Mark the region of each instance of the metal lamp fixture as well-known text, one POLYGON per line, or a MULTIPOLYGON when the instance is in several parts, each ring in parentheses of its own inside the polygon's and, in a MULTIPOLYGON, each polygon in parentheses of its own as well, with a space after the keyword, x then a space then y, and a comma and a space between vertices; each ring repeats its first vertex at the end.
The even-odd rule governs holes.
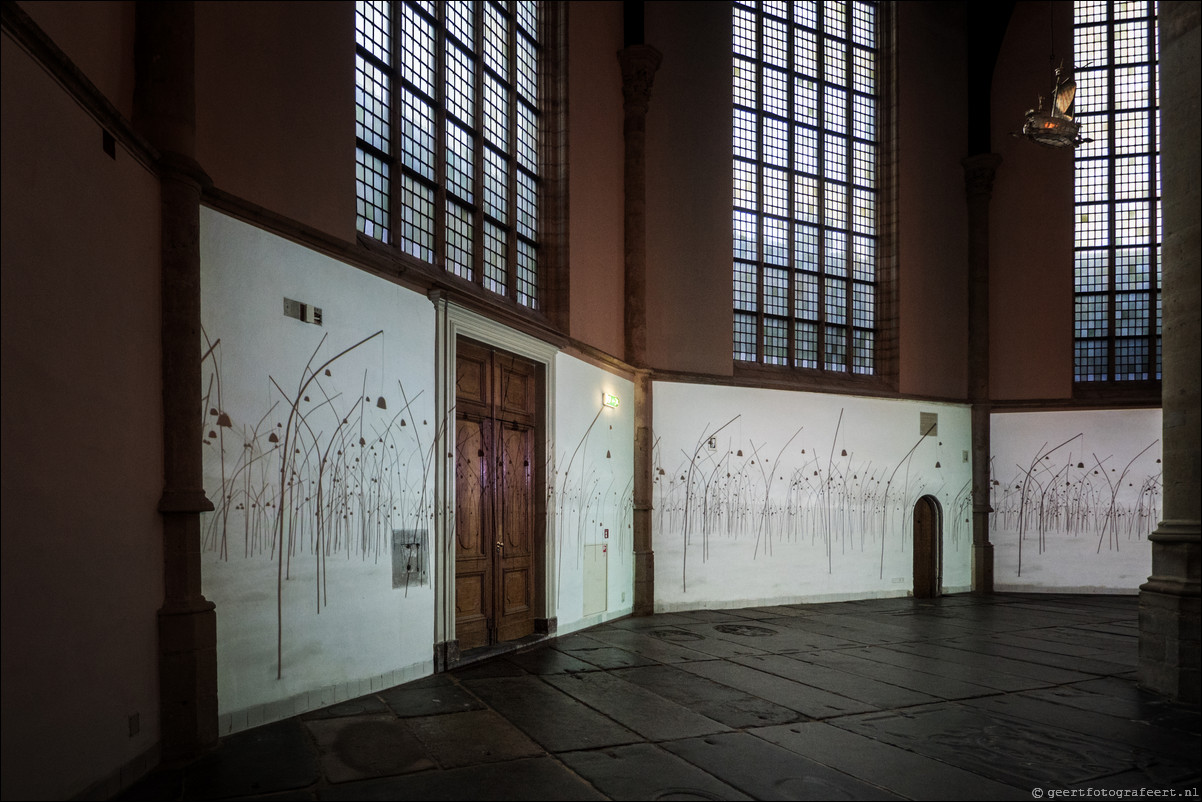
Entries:
MULTIPOLYGON (((1039 95, 1037 108, 1027 111, 1022 131, 1013 133, 1014 136, 1022 136, 1039 145, 1050 148, 1073 148, 1094 140, 1081 136, 1081 123, 1073 118, 1073 108, 1077 87, 1075 79, 1064 74, 1063 63, 1054 68, 1052 90, 1049 100, 1049 108, 1044 110, 1045 96, 1039 95)), ((1051 63, 1056 64, 1054 49, 1054 29, 1055 3, 1050 3, 1050 30, 1052 42, 1051 63)))
POLYGON ((1050 106, 1046 111, 1044 107, 1045 97, 1039 96, 1038 107, 1027 112, 1021 135, 1041 146, 1052 148, 1076 147, 1091 140, 1080 135, 1081 123, 1073 118, 1072 109, 1077 87, 1075 79, 1063 77, 1063 67, 1059 67, 1054 70, 1054 78, 1050 106))

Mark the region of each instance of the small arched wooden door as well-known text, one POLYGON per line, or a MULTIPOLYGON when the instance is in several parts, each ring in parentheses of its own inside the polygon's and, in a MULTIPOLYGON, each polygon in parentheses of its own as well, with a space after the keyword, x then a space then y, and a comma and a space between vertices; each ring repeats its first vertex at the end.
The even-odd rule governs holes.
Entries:
POLYGON ((940 570, 941 534, 941 518, 937 501, 929 496, 924 496, 916 502, 913 513, 913 597, 918 598, 932 598, 939 595, 941 582, 940 570))

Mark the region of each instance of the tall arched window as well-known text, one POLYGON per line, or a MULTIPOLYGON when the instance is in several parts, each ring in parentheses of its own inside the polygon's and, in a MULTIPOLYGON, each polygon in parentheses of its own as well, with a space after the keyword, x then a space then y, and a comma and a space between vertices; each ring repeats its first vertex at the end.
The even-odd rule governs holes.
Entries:
POLYGON ((834 374, 871 375, 877 371, 878 149, 878 8, 871 2, 738 2, 733 3, 734 311, 734 359, 745 362, 814 369, 834 374))
POLYGON ((1095 1, 1074 3, 1074 57, 1076 64, 1078 118, 1091 141, 1076 150, 1075 317, 1075 382, 1092 384, 1160 381, 1161 375, 1161 216, 1157 4, 1153 2, 1095 1))
POLYGON ((541 2, 388 2, 384 0, 360 0, 356 3, 357 191, 357 224, 360 232, 529 309, 541 308, 540 279, 540 45, 541 2))

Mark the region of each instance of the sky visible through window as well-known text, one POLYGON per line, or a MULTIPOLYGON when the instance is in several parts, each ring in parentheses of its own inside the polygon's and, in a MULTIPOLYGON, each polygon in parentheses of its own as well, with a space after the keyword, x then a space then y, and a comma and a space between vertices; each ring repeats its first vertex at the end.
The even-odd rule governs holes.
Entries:
POLYGON ((1155 2, 1076 2, 1074 8, 1074 56, 1078 86, 1076 110, 1085 135, 1093 140, 1077 148, 1075 160, 1075 382, 1111 382, 1161 380, 1161 219, 1157 6, 1155 2))
POLYGON ((539 132, 538 59, 539 2, 356 2, 356 171, 358 231, 428 263, 440 264, 450 273, 531 308, 538 308, 539 132))
POLYGON ((875 4, 863 2, 735 2, 733 6, 734 306, 734 354, 735 360, 870 375, 875 371, 877 226, 877 26, 875 4))

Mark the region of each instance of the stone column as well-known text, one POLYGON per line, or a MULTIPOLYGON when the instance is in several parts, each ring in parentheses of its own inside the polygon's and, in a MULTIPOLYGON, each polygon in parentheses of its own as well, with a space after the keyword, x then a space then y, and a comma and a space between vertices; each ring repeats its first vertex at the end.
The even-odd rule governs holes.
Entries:
POLYGON ((990 488, 990 419, 991 413, 989 371, 989 207, 994 177, 1002 159, 999 154, 987 153, 968 157, 962 161, 965 173, 968 214, 969 330, 969 397, 971 407, 973 534, 972 559, 972 588, 975 593, 993 592, 994 570, 993 547, 989 540, 990 488))
POLYGON ((653 79, 663 57, 656 49, 644 44, 632 44, 618 53, 623 79, 625 167, 624 172, 624 253, 626 305, 624 315, 626 360, 640 369, 636 377, 633 509, 634 577, 633 613, 647 616, 654 611, 654 569, 651 524, 652 498, 652 379, 647 367, 646 338, 646 155, 645 151, 646 119, 653 79))
POLYGON ((1140 685, 1178 701, 1199 702, 1200 548, 1202 541, 1202 468, 1200 464, 1200 326, 1200 201, 1198 176, 1201 170, 1197 129, 1199 116, 1200 10, 1199 2, 1163 2, 1160 6, 1160 70, 1163 102, 1161 109, 1163 213, 1162 347, 1163 473, 1163 519, 1152 535, 1152 574, 1140 591, 1140 634, 1138 678, 1140 685))
POLYGON ((136 71, 134 124, 160 152, 158 167, 161 190, 161 323, 164 468, 164 489, 158 508, 164 519, 164 601, 159 613, 160 722, 163 762, 172 763, 190 759, 218 744, 215 606, 202 595, 200 553, 201 535, 200 512, 214 509, 203 489, 201 435, 200 235, 199 216, 201 191, 208 179, 195 160, 194 5, 190 2, 142 2, 136 4, 136 71))

